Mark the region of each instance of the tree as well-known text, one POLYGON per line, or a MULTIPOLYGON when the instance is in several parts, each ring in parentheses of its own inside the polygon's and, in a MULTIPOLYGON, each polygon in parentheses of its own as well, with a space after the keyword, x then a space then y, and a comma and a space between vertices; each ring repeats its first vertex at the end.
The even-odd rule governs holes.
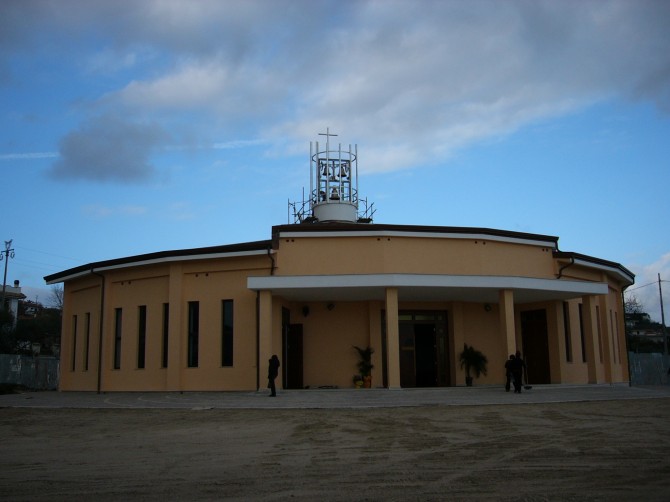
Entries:
POLYGON ((54 353, 54 345, 60 345, 62 314, 61 310, 54 308, 40 308, 38 314, 33 318, 19 319, 17 323, 15 334, 16 340, 25 346, 15 348, 21 353, 30 353, 25 342, 36 342, 41 344, 42 348, 42 354, 54 353))
POLYGON ((53 306, 54 307, 62 312, 63 308, 64 290, 62 285, 54 285, 51 289, 50 299, 53 306))
POLYGON ((640 314, 645 312, 642 305, 634 294, 629 294, 624 300, 624 310, 625 314, 640 314))
POLYGON ((4 309, 0 309, 0 353, 5 354, 10 354, 14 352, 15 344, 16 342, 14 326, 14 318, 11 312, 4 309))

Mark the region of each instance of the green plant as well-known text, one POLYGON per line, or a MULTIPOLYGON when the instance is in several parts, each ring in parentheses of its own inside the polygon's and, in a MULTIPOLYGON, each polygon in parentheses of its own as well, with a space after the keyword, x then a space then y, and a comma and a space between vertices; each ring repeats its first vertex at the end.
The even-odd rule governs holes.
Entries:
POLYGON ((371 347, 362 348, 357 346, 353 346, 357 351, 359 355, 359 360, 357 364, 361 377, 371 376, 371 371, 374 367, 371 361, 371 357, 374 351, 371 347))
POLYGON ((472 376, 471 371, 478 379, 482 374, 487 375, 487 369, 488 359, 481 351, 474 349, 475 348, 464 343, 464 348, 459 357, 460 365, 461 369, 465 369, 466 375, 466 383, 470 386, 472 383, 472 376))

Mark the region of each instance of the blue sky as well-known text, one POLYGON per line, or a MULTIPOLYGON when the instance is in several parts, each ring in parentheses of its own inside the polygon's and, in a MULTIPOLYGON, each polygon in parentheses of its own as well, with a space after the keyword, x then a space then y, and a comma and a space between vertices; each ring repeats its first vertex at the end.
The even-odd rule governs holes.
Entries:
POLYGON ((9 260, 8 284, 18 278, 29 298, 47 302, 50 291, 43 276, 91 262, 150 252, 270 239, 271 225, 288 223, 288 200, 297 200, 309 183, 309 144, 329 127, 344 145, 358 144, 361 195, 375 203, 375 223, 485 227, 559 236, 559 248, 621 263, 637 275, 633 293, 655 320, 660 320, 657 274, 670 281, 670 168, 670 2, 660 1, 313 1, 41 0, 3 0, 0 4, 0 162, 4 203, 0 240, 13 239, 14 258, 9 260))

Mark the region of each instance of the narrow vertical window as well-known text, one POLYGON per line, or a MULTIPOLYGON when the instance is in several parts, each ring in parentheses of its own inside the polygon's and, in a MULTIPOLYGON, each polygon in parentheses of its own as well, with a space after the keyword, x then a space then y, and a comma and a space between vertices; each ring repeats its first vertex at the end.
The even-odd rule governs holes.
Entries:
POLYGON ((609 330, 610 334, 610 338, 608 339, 612 340, 612 356, 614 360, 615 365, 617 361, 616 344, 616 337, 614 334, 614 320, 613 318, 614 314, 610 308, 610 313, 609 318, 610 328, 609 330))
POLYGON ((139 306, 138 313, 138 340, 137 363, 137 369, 145 369, 146 337, 146 331, 147 309, 145 305, 139 306))
POLYGON ((572 362, 572 355, 571 336, 569 308, 569 302, 563 302, 563 312, 564 328, 565 350, 566 351, 565 356, 567 362, 572 362))
POLYGON ((602 339, 601 326, 600 311, 599 306, 596 306, 596 315, 597 333, 598 345, 599 355, 599 359, 600 363, 603 363, 603 346, 602 339))
POLYGON ((71 365, 71 371, 76 371, 76 364, 77 342, 77 315, 73 315, 72 320, 72 342, 71 365))
POLYGON ((199 332, 199 302, 196 301, 188 302, 188 342, 187 363, 188 367, 198 367, 198 354, 199 332))
POLYGON ((121 369, 121 353, 122 331, 122 308, 115 308, 115 326, 114 349, 114 369, 121 369))
POLYGON ((581 342, 582 360, 583 362, 587 362, 586 354, 586 350, 584 334, 583 313, 583 304, 579 303, 579 316, 580 338, 581 342))
POLYGON ((233 366, 233 341, 234 333, 233 300, 222 300, 222 357, 221 361, 222 366, 233 366))
POLYGON ((613 346, 614 362, 616 363, 620 362, 619 350, 618 339, 618 327, 615 321, 616 319, 616 313, 610 310, 610 330, 612 334, 613 338, 613 346))
POLYGON ((90 336, 90 324, 91 314, 86 312, 85 319, 85 324, 84 357, 84 371, 89 371, 89 358, 90 336))
POLYGON ((162 336, 162 368, 168 368, 168 344, 169 322, 169 303, 163 303, 163 313, 162 336))

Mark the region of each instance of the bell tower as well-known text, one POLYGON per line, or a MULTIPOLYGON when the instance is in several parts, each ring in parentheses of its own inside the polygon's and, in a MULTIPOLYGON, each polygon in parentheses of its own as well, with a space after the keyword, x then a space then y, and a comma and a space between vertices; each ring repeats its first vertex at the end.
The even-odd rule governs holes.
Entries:
POLYGON ((370 223, 374 212, 372 205, 368 206, 367 199, 359 201, 358 192, 358 150, 356 145, 344 149, 339 142, 337 146, 331 145, 330 138, 338 136, 327 128, 325 133, 318 134, 325 137, 325 145, 318 141, 310 143, 310 193, 308 201, 303 199, 302 204, 289 202, 289 208, 293 207, 294 223, 329 222, 370 223), (364 207, 361 213, 359 206, 360 201, 364 207))

